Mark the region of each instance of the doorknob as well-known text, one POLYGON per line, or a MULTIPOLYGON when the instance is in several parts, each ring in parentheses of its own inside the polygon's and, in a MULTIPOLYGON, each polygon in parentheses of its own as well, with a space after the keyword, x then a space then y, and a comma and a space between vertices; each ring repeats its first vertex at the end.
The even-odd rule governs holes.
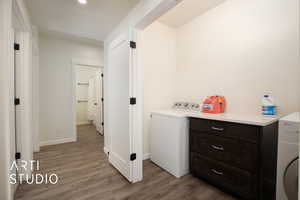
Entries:
POLYGON ((94 105, 98 105, 98 103, 94 103, 94 105))

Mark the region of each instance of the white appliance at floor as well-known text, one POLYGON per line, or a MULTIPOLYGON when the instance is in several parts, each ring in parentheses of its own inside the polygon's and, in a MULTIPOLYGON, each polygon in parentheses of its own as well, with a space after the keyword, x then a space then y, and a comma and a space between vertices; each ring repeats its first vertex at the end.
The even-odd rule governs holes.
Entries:
POLYGON ((174 103, 173 109, 171 110, 152 112, 151 117, 150 149, 150 157, 151 161, 178 178, 183 176, 189 173, 189 125, 186 113, 186 111, 190 111, 194 109, 199 109, 199 105, 195 104, 182 102, 174 103))
POLYGON ((298 175, 299 157, 299 140, 300 118, 300 113, 298 112, 284 117, 279 120, 279 128, 278 151, 277 174, 277 187, 276 200, 298 200, 298 181, 299 173, 298 175))
POLYGON ((150 147, 151 161, 178 178, 185 175, 189 172, 188 143, 188 121, 185 115, 179 112, 171 111, 159 111, 157 112, 152 112, 151 125, 150 147))

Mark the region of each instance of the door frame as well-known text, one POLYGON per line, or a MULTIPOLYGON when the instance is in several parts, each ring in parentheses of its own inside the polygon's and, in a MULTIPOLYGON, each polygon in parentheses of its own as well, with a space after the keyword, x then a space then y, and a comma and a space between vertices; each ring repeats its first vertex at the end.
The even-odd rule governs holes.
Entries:
POLYGON ((137 165, 134 174, 138 177, 136 181, 141 181, 143 177, 143 161, 150 158, 149 152, 144 152, 143 140, 144 138, 144 70, 142 62, 141 52, 143 47, 141 46, 142 42, 141 43, 142 37, 142 33, 145 28, 150 25, 160 17, 174 7, 179 4, 182 0, 175 0, 177 1, 169 0, 165 0, 151 10, 139 20, 132 26, 132 40, 137 42, 137 46, 136 50, 132 55, 134 75, 135 82, 134 83, 134 91, 137 98, 137 107, 135 116, 134 121, 134 136, 135 138, 133 144, 134 148, 139 151, 143 152, 142 157, 139 158, 141 164, 137 165))
MULTIPOLYGON (((38 133, 38 130, 33 128, 38 122, 34 123, 33 118, 38 111, 33 109, 33 101, 37 102, 38 95, 32 96, 37 93, 33 87, 33 80, 37 74, 33 72, 36 69, 32 66, 35 65, 32 58, 33 52, 33 32, 31 22, 25 6, 23 1, 12 0, 12 35, 16 34, 18 35, 20 48, 19 52, 21 71, 19 79, 21 87, 19 88, 20 92, 20 96, 17 97, 21 100, 20 107, 20 125, 16 128, 22 131, 19 137, 21 148, 20 146, 21 159, 29 162, 33 159, 33 155, 34 147, 37 141, 31 138, 35 138, 38 133)), ((22 173, 27 174, 30 178, 32 173, 31 169, 27 169, 26 171, 22 171, 22 173)), ((12 37, 10 43, 13 44, 15 39, 12 37)), ((14 83, 12 88, 16 88, 15 87, 14 83)), ((15 98, 14 93, 13 94, 13 98, 15 98)), ((15 79, 15 76, 12 78, 15 79)), ((14 54, 14 50, 12 53, 14 54)))
MULTIPOLYGON (((15 160, 15 140, 13 135, 15 134, 15 109, 14 100, 15 96, 14 91, 15 84, 14 83, 15 78, 14 71, 14 54, 15 54, 13 46, 14 42, 14 36, 16 21, 18 24, 18 30, 21 31, 21 43, 22 50, 20 52, 22 59, 22 67, 24 70, 22 76, 22 89, 24 89, 24 94, 21 100, 23 103, 22 115, 24 126, 22 141, 24 149, 22 157, 23 160, 32 160, 33 153, 32 134, 32 106, 31 102, 32 96, 32 86, 31 82, 32 76, 31 60, 32 32, 32 27, 23 1, 11 0, 7 0, 5 1, 1 1, 0 6, 1 19, 0 28, 1 36, 0 41, 2 49, 1 54, 0 85, 2 93, 0 96, 1 104, 0 103, 1 111, 1 124, 0 128, 3 135, 1 154, 3 154, 1 161, 2 164, 1 169, 1 183, 3 187, 0 190, 0 195, 1 199, 13 199, 17 185, 13 185, 9 184, 9 175, 13 173, 9 170, 12 164, 15 160)), ((29 170, 25 172, 31 177, 31 171, 29 170)))
MULTIPOLYGON (((77 141, 77 133, 76 114, 76 67, 77 65, 81 65, 90 67, 102 69, 102 73, 104 73, 103 71, 104 67, 101 61, 99 60, 92 59, 86 58, 73 58, 71 62, 72 70, 72 112, 72 119, 73 117, 72 124, 72 141, 77 141)), ((105 137, 105 135, 102 136, 105 137)), ((104 111, 103 114, 104 116, 104 111)), ((104 92, 103 90, 102 92, 104 92)))
MULTIPOLYGON (((135 107, 132 112, 132 122, 131 126, 132 132, 132 140, 131 138, 132 146, 132 152, 136 152, 137 154, 136 162, 133 162, 132 181, 133 183, 137 182, 142 181, 143 177, 143 164, 144 156, 143 143, 144 145, 143 138, 143 91, 143 87, 140 81, 140 76, 141 78, 143 74, 142 68, 139 68, 138 61, 138 45, 137 48, 130 51, 131 71, 133 79, 131 82, 130 86, 132 89, 132 97, 136 97, 136 103, 135 107)), ((138 30, 134 28, 135 29, 129 29, 130 37, 131 41, 138 42, 138 38, 139 34, 138 30)))
MULTIPOLYGON (((141 60, 141 55, 140 51, 142 47, 140 45, 141 33, 145 28, 156 20, 170 9, 176 6, 176 5, 183 0, 163 0, 155 2, 152 6, 149 2, 152 7, 151 9, 145 10, 143 14, 139 13, 138 16, 132 15, 130 13, 126 20, 118 27, 116 31, 112 33, 114 37, 108 39, 105 43, 105 48, 108 48, 105 52, 105 65, 109 66, 111 57, 110 48, 111 44, 119 37, 127 31, 129 31, 130 35, 130 40, 137 42, 137 47, 130 56, 131 56, 132 63, 131 64, 133 76, 133 94, 137 99, 134 113, 131 119, 133 120, 132 131, 132 139, 131 139, 133 151, 137 154, 136 162, 134 162, 132 176, 133 174, 132 181, 134 183, 143 180, 143 160, 149 158, 149 154, 144 154, 143 147, 143 137, 144 129, 143 122, 144 118, 143 91, 144 90, 143 86, 144 82, 143 73, 143 66, 141 60), (121 30, 125 30, 122 33, 121 30)), ((108 124, 105 129, 106 136, 104 150, 105 153, 109 154, 110 148, 110 135, 109 122, 108 117, 109 113, 108 109, 105 109, 105 120, 108 124)), ((105 88, 107 88, 110 83, 109 76, 111 76, 109 67, 104 68, 107 77, 105 80, 105 88)), ((110 91, 106 89, 105 93, 106 99, 106 108, 109 108, 110 101, 108 93, 110 91)))

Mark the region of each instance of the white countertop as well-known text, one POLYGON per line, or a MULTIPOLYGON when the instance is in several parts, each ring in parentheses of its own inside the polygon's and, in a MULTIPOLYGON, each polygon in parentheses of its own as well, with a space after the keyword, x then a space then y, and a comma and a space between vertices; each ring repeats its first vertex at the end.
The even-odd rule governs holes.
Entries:
POLYGON ((266 126, 271 124, 279 120, 279 117, 273 117, 257 115, 251 115, 231 114, 226 113, 220 114, 212 114, 197 112, 199 113, 187 112, 190 113, 186 116, 191 117, 198 118, 215 120, 222 121, 233 122, 237 123, 253 125, 260 126, 266 126))
POLYGON ((171 110, 166 110, 164 111, 160 111, 152 112, 152 114, 157 113, 155 114, 169 115, 167 116, 178 117, 190 117, 197 118, 214 120, 230 122, 245 124, 260 126, 266 126, 271 124, 279 120, 279 117, 273 117, 258 115, 252 115, 232 114, 228 113, 218 114, 212 114, 193 111, 189 111, 171 110))
POLYGON ((300 122, 300 112, 297 112, 290 114, 280 119, 282 121, 286 121, 298 123, 300 122))

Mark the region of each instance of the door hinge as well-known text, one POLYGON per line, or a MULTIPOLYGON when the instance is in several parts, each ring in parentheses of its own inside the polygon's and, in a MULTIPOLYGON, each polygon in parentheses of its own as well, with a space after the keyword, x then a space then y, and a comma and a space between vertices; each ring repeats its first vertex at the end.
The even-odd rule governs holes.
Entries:
POLYGON ((130 105, 135 105, 136 103, 136 99, 137 98, 133 97, 131 98, 130 99, 130 105))
POLYGON ((20 99, 19 98, 15 98, 14 103, 16 105, 20 105, 20 99))
POLYGON ((102 126, 104 126, 104 122, 102 122, 102 126))
POLYGON ((104 102, 104 98, 101 98, 101 101, 104 102))
POLYGON ((20 50, 20 45, 18 43, 14 43, 14 50, 20 50))
POLYGON ((101 77, 104 77, 103 73, 102 72, 101 77))
POLYGON ((132 49, 136 49, 136 42, 132 41, 130 41, 130 46, 132 49))
POLYGON ((130 155, 130 161, 132 161, 136 160, 136 153, 134 153, 130 155))
POLYGON ((15 154, 15 158, 16 160, 21 159, 21 153, 20 152, 16 152, 15 154))

